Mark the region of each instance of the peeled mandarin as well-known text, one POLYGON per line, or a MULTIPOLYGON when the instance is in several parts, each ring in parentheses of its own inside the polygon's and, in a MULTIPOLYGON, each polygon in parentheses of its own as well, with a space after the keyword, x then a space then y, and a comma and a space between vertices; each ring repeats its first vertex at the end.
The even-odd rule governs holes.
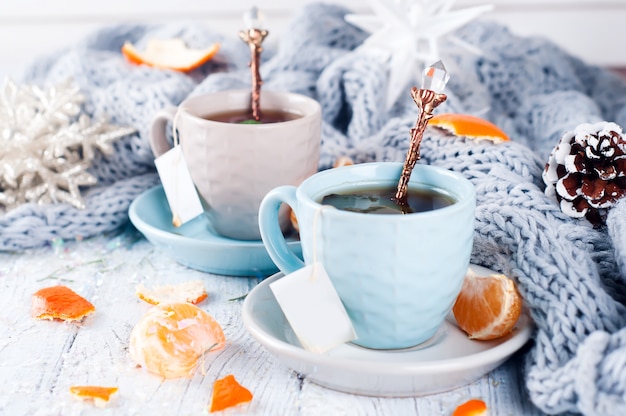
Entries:
POLYGON ((522 298, 518 292, 514 281, 505 275, 501 274, 491 274, 487 276, 479 276, 470 270, 465 277, 461 291, 456 300, 452 310, 458 326, 467 333, 470 339, 485 340, 495 339, 504 336, 512 331, 521 314, 522 298))
POLYGON ((185 302, 174 302, 156 305, 147 312, 131 331, 129 352, 133 360, 142 367, 165 378, 173 378, 191 376, 195 370, 199 360, 205 353, 223 348, 225 344, 225 337, 221 326, 207 313, 193 304, 185 302))
POLYGON ((137 50, 132 43, 126 42, 121 49, 123 54, 129 62, 139 65, 142 64, 158 68, 169 69, 185 72, 198 68, 212 58, 218 51, 220 46, 217 42, 205 49, 196 49, 188 48, 182 39, 177 38, 173 39, 161 40, 153 39, 149 41, 145 50, 141 51, 137 50))
POLYGON ((438 114, 432 117, 428 123, 428 126, 436 127, 444 130, 456 136, 469 138, 479 140, 490 140, 496 143, 510 141, 508 135, 497 126, 489 121, 478 117, 466 114, 444 113, 446 114, 438 114))

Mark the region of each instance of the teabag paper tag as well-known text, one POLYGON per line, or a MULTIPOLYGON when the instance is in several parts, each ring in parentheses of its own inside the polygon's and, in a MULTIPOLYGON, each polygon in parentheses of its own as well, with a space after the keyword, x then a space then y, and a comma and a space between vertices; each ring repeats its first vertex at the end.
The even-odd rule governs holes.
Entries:
POLYGON ((326 271, 320 263, 316 263, 298 270, 270 284, 271 289, 284 314, 303 347, 310 352, 323 353, 343 343, 356 339, 356 334, 349 317, 326 271))
POLYGON ((165 194, 173 216, 172 222, 175 228, 194 218, 203 212, 203 208, 180 148, 180 146, 176 146, 156 159, 155 164, 162 183, 165 194))

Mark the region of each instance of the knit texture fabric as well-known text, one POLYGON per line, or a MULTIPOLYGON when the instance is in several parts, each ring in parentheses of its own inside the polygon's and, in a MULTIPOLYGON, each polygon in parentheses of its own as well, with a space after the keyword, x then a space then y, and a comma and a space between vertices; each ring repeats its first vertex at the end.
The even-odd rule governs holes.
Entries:
MULTIPOLYGON (((423 139, 420 162, 458 171, 473 182, 477 190, 476 228, 472 261, 514 277, 537 328, 523 371, 529 396, 535 405, 546 413, 574 412, 592 415, 626 415, 626 242, 626 201, 621 201, 610 211, 605 228, 594 228, 585 220, 566 217, 555 201, 545 195, 541 174, 550 152, 563 133, 584 122, 611 121, 626 127, 626 85, 615 75, 574 58, 544 39, 515 37, 506 28, 487 21, 473 21, 455 34, 481 51, 480 56, 445 41, 441 47, 452 80, 445 91, 449 98, 436 112, 470 113, 489 119, 506 131, 513 140, 503 144, 449 137, 429 129, 423 139)), ((196 24, 182 24, 157 26, 119 26, 102 29, 72 48, 37 62, 25 72, 21 82, 52 85, 72 77, 88 98, 84 110, 90 115, 107 114, 113 123, 134 126, 138 132, 117 142, 115 155, 97 160, 92 170, 99 180, 98 185, 85 191, 86 209, 80 210, 64 205, 24 205, 0 216, 0 250, 18 250, 47 244, 54 238, 86 237, 114 229, 126 222, 129 203, 141 192, 158 183, 148 142, 148 132, 152 116, 161 108, 177 104, 190 95, 249 86, 248 49, 239 39, 219 36, 196 24), (223 45, 214 59, 190 75, 127 64, 120 52, 124 40, 143 48, 149 38, 181 37, 192 47, 202 47, 219 40, 223 45)), ((329 168, 338 156, 348 156, 359 162, 404 160, 417 111, 408 91, 389 112, 384 108, 387 70, 371 53, 358 47, 368 35, 345 22, 346 9, 328 4, 314 4, 302 9, 294 18, 288 35, 281 38, 276 49, 266 47, 262 69, 265 89, 298 92, 319 100, 323 109, 321 169, 329 168)))

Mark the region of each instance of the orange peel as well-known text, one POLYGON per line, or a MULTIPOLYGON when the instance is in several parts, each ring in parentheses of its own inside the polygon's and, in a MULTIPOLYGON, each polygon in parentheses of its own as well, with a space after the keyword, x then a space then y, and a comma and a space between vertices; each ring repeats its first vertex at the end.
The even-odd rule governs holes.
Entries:
POLYGON ((232 374, 215 381, 214 384, 211 402, 209 409, 210 413, 220 411, 249 402, 253 399, 253 394, 246 388, 240 385, 232 374))
POLYGON ((457 324, 471 339, 488 340, 499 338, 511 332, 521 315, 522 299, 513 280, 505 275, 501 274, 492 274, 485 276, 476 275, 471 269, 465 277, 461 291, 456 300, 452 310, 457 324))
POLYGON ((67 321, 77 321, 82 319, 95 311, 95 306, 87 300, 66 286, 59 285, 41 289, 34 293, 32 297, 31 315, 37 319, 45 319, 52 320, 57 319, 67 321))
POLYGON ((113 387, 91 386, 71 386, 69 390, 70 394, 75 398, 83 401, 92 400, 96 406, 102 408, 106 406, 109 401, 111 396, 118 391, 118 387, 113 387))
POLYGON ((208 295, 202 281, 197 280, 179 283, 175 285, 167 285, 157 286, 153 288, 148 288, 141 284, 136 286, 136 295, 142 300, 153 305, 157 305, 161 303, 174 302, 185 302, 197 304, 206 299, 208 295))
POLYGON ((164 69, 170 69, 183 72, 187 72, 196 69, 214 57, 219 50, 220 44, 216 43, 204 49, 196 49, 188 48, 182 39, 178 38, 164 40, 152 39, 148 41, 146 49, 142 51, 137 50, 135 46, 129 42, 125 42, 121 49, 123 54, 129 62, 139 65, 144 64, 152 67, 164 69))
POLYGON ((489 121, 478 117, 466 114, 444 113, 446 114, 438 114, 432 117, 428 123, 428 126, 436 127, 456 136, 469 138, 479 140, 490 140, 496 143, 510 141, 508 135, 497 126, 489 121))
POLYGON ((153 306, 140 320, 131 331, 129 350, 131 358, 142 367, 165 378, 172 378, 192 376, 200 358, 204 356, 207 352, 219 350, 225 346, 225 337, 221 326, 207 313, 193 304, 185 302, 172 302, 153 306))
POLYGON ((485 402, 479 399, 471 399, 466 402, 460 405, 456 408, 452 414, 452 416, 483 416, 487 415, 487 406, 485 402))
POLYGON ((333 168, 337 168, 338 167, 354 165, 354 163, 353 159, 347 156, 341 156, 336 159, 334 165, 333 163, 333 168))

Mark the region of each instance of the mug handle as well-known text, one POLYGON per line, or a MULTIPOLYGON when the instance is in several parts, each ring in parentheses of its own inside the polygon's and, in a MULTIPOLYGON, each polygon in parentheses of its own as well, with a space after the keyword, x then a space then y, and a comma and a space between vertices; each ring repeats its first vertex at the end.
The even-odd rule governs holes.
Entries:
POLYGON ((173 123, 174 118, 177 111, 177 107, 169 107, 159 111, 152 119, 149 140, 151 149, 155 159, 170 150, 171 146, 167 139, 166 130, 167 123, 168 121, 173 123))
POLYGON ((259 227, 262 240, 268 253, 275 264, 285 275, 304 267, 304 262, 297 257, 289 248, 280 228, 279 219, 279 209, 282 203, 287 203, 298 217, 297 209, 296 186, 281 186, 271 190, 263 199, 260 205, 259 212, 259 227))

